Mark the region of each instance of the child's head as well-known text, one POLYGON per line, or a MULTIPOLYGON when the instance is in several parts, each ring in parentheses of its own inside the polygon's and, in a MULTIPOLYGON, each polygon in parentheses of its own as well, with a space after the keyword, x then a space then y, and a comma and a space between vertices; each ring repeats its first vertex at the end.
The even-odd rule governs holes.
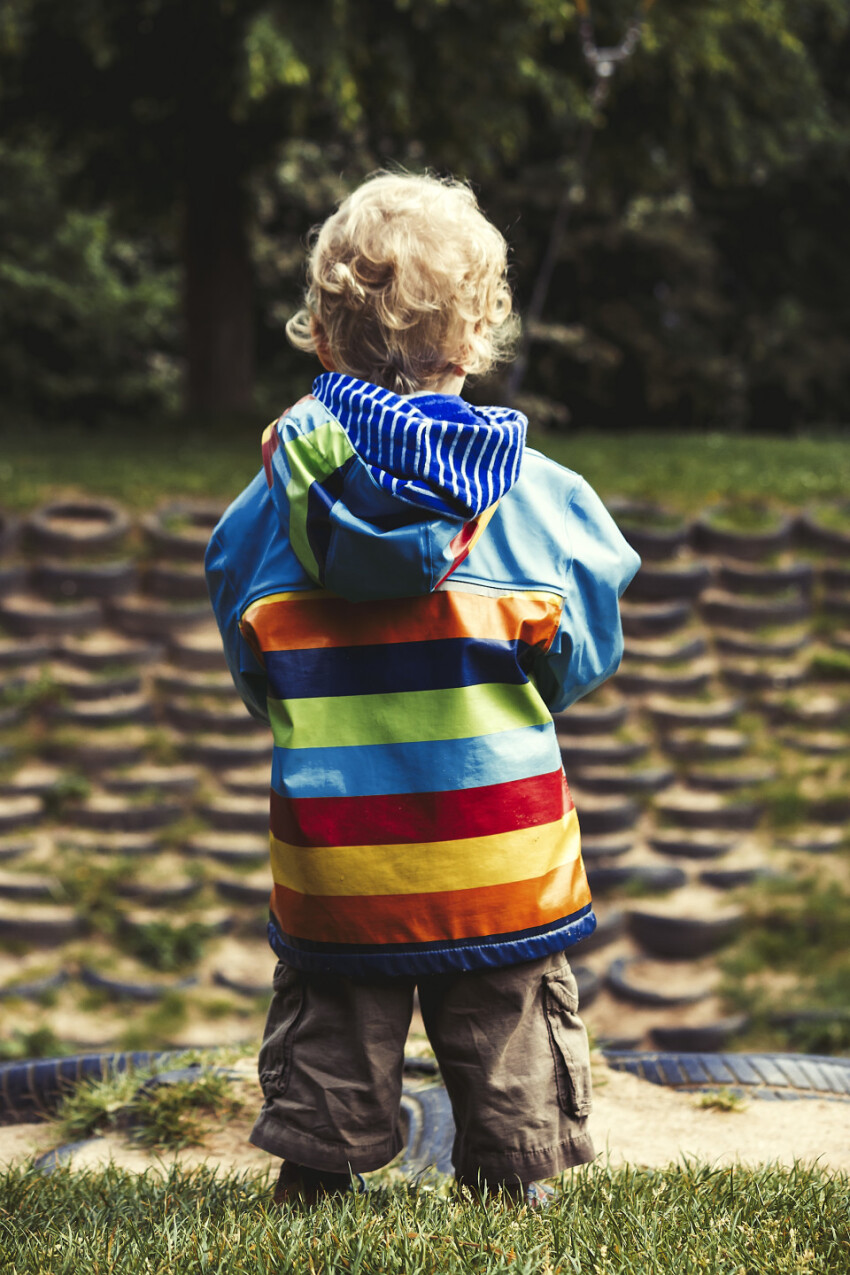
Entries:
POLYGON ((287 336, 296 348, 316 352, 334 369, 403 394, 434 388, 459 370, 466 374, 483 373, 510 352, 515 336, 511 294, 506 278, 507 246, 501 234, 483 215, 470 188, 456 180, 382 172, 372 177, 345 199, 335 213, 312 234, 305 305, 287 324, 287 336))

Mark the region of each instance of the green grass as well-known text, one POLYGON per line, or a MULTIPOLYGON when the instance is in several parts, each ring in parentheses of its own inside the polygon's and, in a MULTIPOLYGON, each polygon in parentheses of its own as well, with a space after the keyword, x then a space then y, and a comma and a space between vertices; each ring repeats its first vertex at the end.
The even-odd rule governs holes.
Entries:
POLYGON ((66 1048, 49 1027, 38 1027, 26 1033, 16 1028, 10 1036, 0 1041, 0 1062, 8 1062, 58 1056, 67 1052, 66 1048))
POLYGON ((761 882, 748 893, 746 928, 743 937, 719 960, 723 975, 720 991, 729 1009, 746 1011, 752 1018, 752 1026, 746 1037, 736 1042, 736 1048, 780 1049, 827 1054, 843 1054, 850 1051, 850 1018, 847 1014, 847 988, 850 984, 850 952, 846 943, 850 927, 850 892, 838 883, 820 877, 814 867, 804 875, 761 882), (773 1021, 776 1015, 798 1011, 834 1011, 835 1017, 780 1026, 773 1021), (793 974, 796 985, 792 994, 784 984, 774 988, 772 975, 793 974))
POLYGON ((788 438, 711 434, 702 435, 638 433, 612 435, 575 434, 531 436, 530 443, 580 473, 604 496, 620 495, 658 501, 668 507, 692 513, 723 500, 746 500, 800 507, 817 500, 845 498, 850 481, 850 448, 845 435, 788 438))
POLYGON ((279 1210, 270 1205, 267 1181, 256 1177, 173 1170, 135 1178, 113 1168, 100 1173, 57 1172, 48 1178, 30 1170, 15 1170, 0 1179, 0 1268, 22 1275, 108 1275, 203 1275, 277 1275, 282 1272, 360 1275, 496 1275, 505 1271, 513 1275, 656 1275, 704 1271, 736 1275, 844 1275, 850 1264, 850 1180, 801 1169, 712 1169, 688 1163, 661 1171, 595 1169, 566 1180, 560 1201, 543 1214, 490 1202, 484 1206, 429 1190, 399 1187, 324 1203, 312 1213, 279 1210))
POLYGON ((844 501, 841 505, 818 505, 812 512, 816 523, 825 528, 845 533, 850 532, 850 502, 844 501))
POLYGON ((850 681, 850 652, 841 650, 833 651, 819 651, 812 655, 809 666, 810 672, 813 677, 831 681, 850 681))
POLYGON ((747 1109, 748 1103, 743 1095, 729 1088, 722 1087, 714 1091, 702 1094, 695 1100, 695 1104, 699 1109, 712 1110, 729 1113, 741 1112, 747 1109))
POLYGON ((736 533, 760 533, 776 530, 781 522, 781 514, 775 509, 770 508, 760 501, 746 499, 723 503, 708 509, 707 514, 708 520, 713 528, 736 533))
MULTIPOLYGON (((235 495, 260 469, 260 438, 266 419, 261 411, 255 418, 221 422, 204 429, 178 421, 87 430, 77 425, 38 425, 39 446, 34 448, 32 426, 5 422, 0 478, 4 509, 26 511, 65 489, 118 499, 135 511, 147 511, 169 498, 191 496, 225 503, 235 495)), ((584 475, 604 496, 620 495, 659 502, 690 513, 725 499, 760 501, 796 506, 844 498, 850 485, 850 448, 841 433, 789 438, 635 432, 612 434, 531 432, 529 443, 584 475)))
POLYGON ((128 926, 120 929, 117 937, 121 948, 152 969, 165 973, 176 972, 195 966, 202 957, 206 942, 215 929, 200 921, 190 921, 184 925, 172 924, 166 920, 156 920, 144 924, 128 926))
POLYGON ((67 693, 56 681, 52 675, 49 667, 43 667, 35 678, 17 677, 13 674, 0 689, 0 707, 14 707, 32 710, 49 705, 64 703, 67 699, 67 693))
POLYGON ((78 1085, 63 1101, 56 1118, 57 1128, 62 1142, 74 1142, 113 1130, 123 1131, 131 1141, 148 1148, 175 1149, 203 1143, 205 1133, 213 1124, 232 1118, 241 1108, 241 1103, 228 1076, 204 1069, 195 1078, 146 1088, 154 1073, 150 1069, 122 1072, 94 1083, 78 1085))
POLYGON ((175 1037, 184 1026, 189 1015, 189 1004, 185 994, 177 990, 169 990, 158 1000, 130 1018, 116 1040, 120 1049, 130 1051, 152 1048, 167 1048, 172 1045, 175 1037))

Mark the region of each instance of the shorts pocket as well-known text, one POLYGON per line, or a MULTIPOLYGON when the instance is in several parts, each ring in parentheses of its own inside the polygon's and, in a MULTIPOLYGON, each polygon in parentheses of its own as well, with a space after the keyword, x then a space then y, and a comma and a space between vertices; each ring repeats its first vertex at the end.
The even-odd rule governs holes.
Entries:
POLYGON ((263 1041, 259 1053, 258 1064, 259 1080, 266 1099, 283 1096, 290 1080, 292 1052, 296 1030, 304 1011, 305 1005, 303 978, 299 971, 283 962, 278 962, 273 978, 273 995, 266 1022, 263 1041))
POLYGON ((588 1039, 584 1025, 578 1015, 578 992, 576 980, 567 964, 545 976, 543 980, 545 1009, 550 1043, 554 1060, 557 1090, 560 1106, 569 1116, 584 1117, 590 1113, 592 1093, 588 1039))

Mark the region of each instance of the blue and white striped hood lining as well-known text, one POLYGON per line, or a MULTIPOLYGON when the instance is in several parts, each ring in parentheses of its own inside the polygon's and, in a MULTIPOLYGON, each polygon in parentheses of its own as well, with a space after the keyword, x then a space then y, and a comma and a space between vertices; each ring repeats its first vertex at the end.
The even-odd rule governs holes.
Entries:
POLYGON ((342 425, 353 447, 379 486, 399 498, 438 512, 472 519, 502 498, 518 479, 527 429, 527 417, 511 408, 471 406, 458 396, 428 393, 408 398, 341 373, 327 373, 316 378, 311 391, 342 425))

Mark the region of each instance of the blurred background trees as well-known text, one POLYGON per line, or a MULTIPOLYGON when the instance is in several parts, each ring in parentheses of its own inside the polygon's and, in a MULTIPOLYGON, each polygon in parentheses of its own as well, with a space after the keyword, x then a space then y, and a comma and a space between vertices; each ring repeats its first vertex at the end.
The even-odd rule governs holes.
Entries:
MULTIPOLYGON (((659 0, 647 11, 642 43, 616 75, 605 107, 589 119, 592 74, 581 56, 575 4, 552 0, 93 0, 4 0, 0 14, 0 393, 9 411, 91 420, 182 408, 194 414, 275 413, 310 381, 310 365, 286 347, 282 326, 299 299, 306 231, 369 171, 386 163, 453 172, 474 181, 485 207, 512 243, 519 308, 528 302, 560 194, 572 183, 574 207, 524 386, 542 420, 603 428, 659 426, 783 430, 847 420, 850 400, 850 239, 846 232, 850 145, 850 13, 844 0, 659 0), (577 139, 588 125, 595 132, 587 171, 576 173, 577 139)), ((598 43, 617 43, 639 6, 638 0, 597 0, 592 9, 598 43)))

